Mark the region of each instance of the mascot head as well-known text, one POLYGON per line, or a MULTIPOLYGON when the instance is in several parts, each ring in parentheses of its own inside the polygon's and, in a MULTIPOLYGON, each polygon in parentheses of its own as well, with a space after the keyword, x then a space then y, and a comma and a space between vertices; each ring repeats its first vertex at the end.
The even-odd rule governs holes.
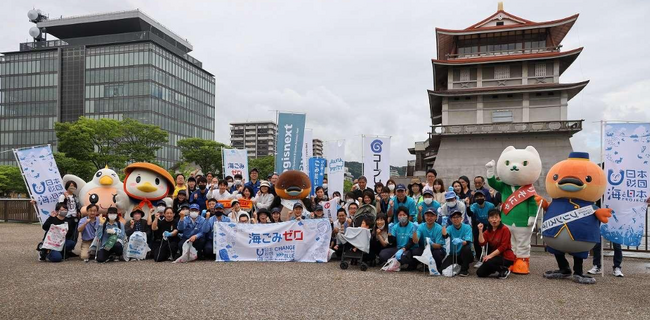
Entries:
POLYGON ((311 189, 311 183, 309 177, 303 172, 296 170, 289 170, 280 175, 275 186, 276 195, 284 199, 303 199, 309 196, 311 189))
POLYGON ((159 200, 165 197, 174 190, 174 181, 172 177, 167 171, 160 167, 149 163, 140 162, 131 164, 124 169, 126 175, 124 185, 124 190, 129 197, 139 200, 159 200))
POLYGON ((76 195, 78 196, 82 204, 81 212, 85 213, 85 207, 90 204, 94 204, 98 206, 100 214, 104 214, 109 207, 118 207, 117 197, 122 191, 123 185, 117 173, 107 167, 99 170, 93 175, 92 180, 88 181, 87 183, 78 177, 73 175, 66 175, 62 178, 65 184, 69 181, 74 181, 77 185, 76 195))
POLYGON ((582 152, 571 152, 568 159, 555 164, 550 170, 546 178, 546 189, 549 195, 553 198, 571 198, 594 202, 601 198, 606 189, 606 181, 604 172, 599 166, 589 160, 589 154, 582 152))
POLYGON ((496 165, 496 173, 500 180, 509 185, 514 186, 523 186, 533 184, 540 176, 542 168, 541 160, 537 151, 534 147, 529 146, 524 149, 516 149, 512 146, 508 146, 502 153, 496 165))

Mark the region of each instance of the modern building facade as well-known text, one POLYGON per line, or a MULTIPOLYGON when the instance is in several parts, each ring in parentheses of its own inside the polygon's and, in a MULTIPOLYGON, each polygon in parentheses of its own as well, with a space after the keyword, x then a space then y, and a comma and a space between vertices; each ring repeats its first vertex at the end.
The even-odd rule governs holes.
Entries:
POLYGON ((553 164, 566 158, 572 148, 569 138, 582 129, 582 120, 570 120, 567 116, 568 102, 587 85, 588 81, 576 83, 560 83, 560 76, 575 60, 583 49, 562 50, 562 41, 578 18, 578 14, 562 19, 543 22, 535 22, 518 17, 505 11, 500 3, 497 13, 463 30, 436 29, 437 59, 433 59, 434 89, 428 91, 432 127, 427 140, 415 143, 408 151, 416 156, 415 162, 410 170, 415 175, 424 175, 425 170, 434 167, 446 183, 450 183, 462 175, 485 175, 485 164, 491 159, 497 159, 504 148, 511 145, 521 149, 532 144, 539 152, 543 160, 543 177, 553 164))
POLYGON ((238 149, 246 149, 248 154, 249 158, 255 158, 267 156, 274 156, 276 148, 277 124, 271 121, 263 121, 261 122, 252 122, 230 123, 231 133, 231 147, 238 149))
POLYGON ((319 139, 312 139, 313 151, 313 157, 323 157, 323 141, 319 139))
MULTIPOLYGON (((180 151, 176 144, 181 138, 196 137, 213 140, 215 124, 215 76, 202 68, 202 63, 188 54, 193 48, 191 44, 139 10, 55 19, 45 19, 38 22, 36 27, 59 39, 47 41, 42 40, 20 44, 20 51, 6 52, 0 57, 0 143, 4 149, 50 144, 56 149, 54 122, 76 121, 79 117, 121 119, 132 118, 148 124, 154 124, 169 132, 169 140, 157 154, 157 161, 166 168, 172 167, 180 158, 180 151)), ((14 159, 11 153, 0 154, 0 164, 14 164, 14 159)))

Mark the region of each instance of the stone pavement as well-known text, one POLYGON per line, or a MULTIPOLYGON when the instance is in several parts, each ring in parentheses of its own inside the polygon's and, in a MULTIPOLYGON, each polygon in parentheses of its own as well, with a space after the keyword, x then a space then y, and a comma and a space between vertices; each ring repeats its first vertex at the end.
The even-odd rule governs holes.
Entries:
MULTIPOLYGON (((650 319, 650 261, 626 258, 623 263, 625 278, 615 278, 610 274, 611 258, 606 258, 608 273, 604 279, 598 276, 596 285, 579 285, 567 280, 545 280, 541 275, 544 271, 555 267, 555 261, 550 254, 538 252, 533 254, 531 266, 532 274, 525 276, 512 275, 506 280, 476 278, 473 267, 469 278, 430 277, 420 272, 384 273, 375 268, 363 273, 354 266, 345 271, 340 269, 337 262, 322 264, 300 263, 220 263, 204 261, 181 264, 145 262, 84 263, 77 258, 58 264, 38 262, 35 247, 44 234, 38 225, 0 223, 0 319, 74 318, 78 319, 129 318, 213 318, 217 319, 334 318, 413 319, 417 318, 494 319, 593 319, 650 319)), ((588 260, 584 268, 592 267, 588 260)))

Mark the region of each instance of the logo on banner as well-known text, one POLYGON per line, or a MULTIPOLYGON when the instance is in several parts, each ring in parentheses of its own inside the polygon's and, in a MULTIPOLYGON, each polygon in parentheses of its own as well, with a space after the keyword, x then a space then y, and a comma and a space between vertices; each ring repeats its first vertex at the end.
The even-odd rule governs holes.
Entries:
POLYGON ((337 159, 330 160, 329 163, 329 168, 330 172, 334 172, 343 171, 344 167, 344 162, 342 158, 335 158, 337 159))
POLYGON ((370 146, 373 153, 373 162, 375 163, 375 167, 373 170, 374 174, 373 177, 373 181, 376 183, 381 181, 381 179, 380 178, 377 182, 377 177, 382 174, 381 173, 382 171, 379 166, 380 166, 381 161, 382 157, 381 153, 382 151, 382 146, 383 142, 381 140, 377 139, 371 142, 370 146))

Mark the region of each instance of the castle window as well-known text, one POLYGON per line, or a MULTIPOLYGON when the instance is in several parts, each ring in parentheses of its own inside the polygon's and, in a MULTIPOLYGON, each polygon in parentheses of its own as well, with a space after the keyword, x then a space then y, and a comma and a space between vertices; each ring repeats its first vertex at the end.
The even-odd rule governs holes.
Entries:
POLYGON ((513 115, 511 110, 498 110, 492 112, 492 122, 497 123, 513 122, 513 115))
POLYGON ((498 65, 496 66, 495 67, 495 79, 506 79, 510 78, 510 69, 509 65, 498 65))
POLYGON ((535 77, 545 77, 546 75, 547 68, 546 63, 536 63, 535 66, 535 77))

